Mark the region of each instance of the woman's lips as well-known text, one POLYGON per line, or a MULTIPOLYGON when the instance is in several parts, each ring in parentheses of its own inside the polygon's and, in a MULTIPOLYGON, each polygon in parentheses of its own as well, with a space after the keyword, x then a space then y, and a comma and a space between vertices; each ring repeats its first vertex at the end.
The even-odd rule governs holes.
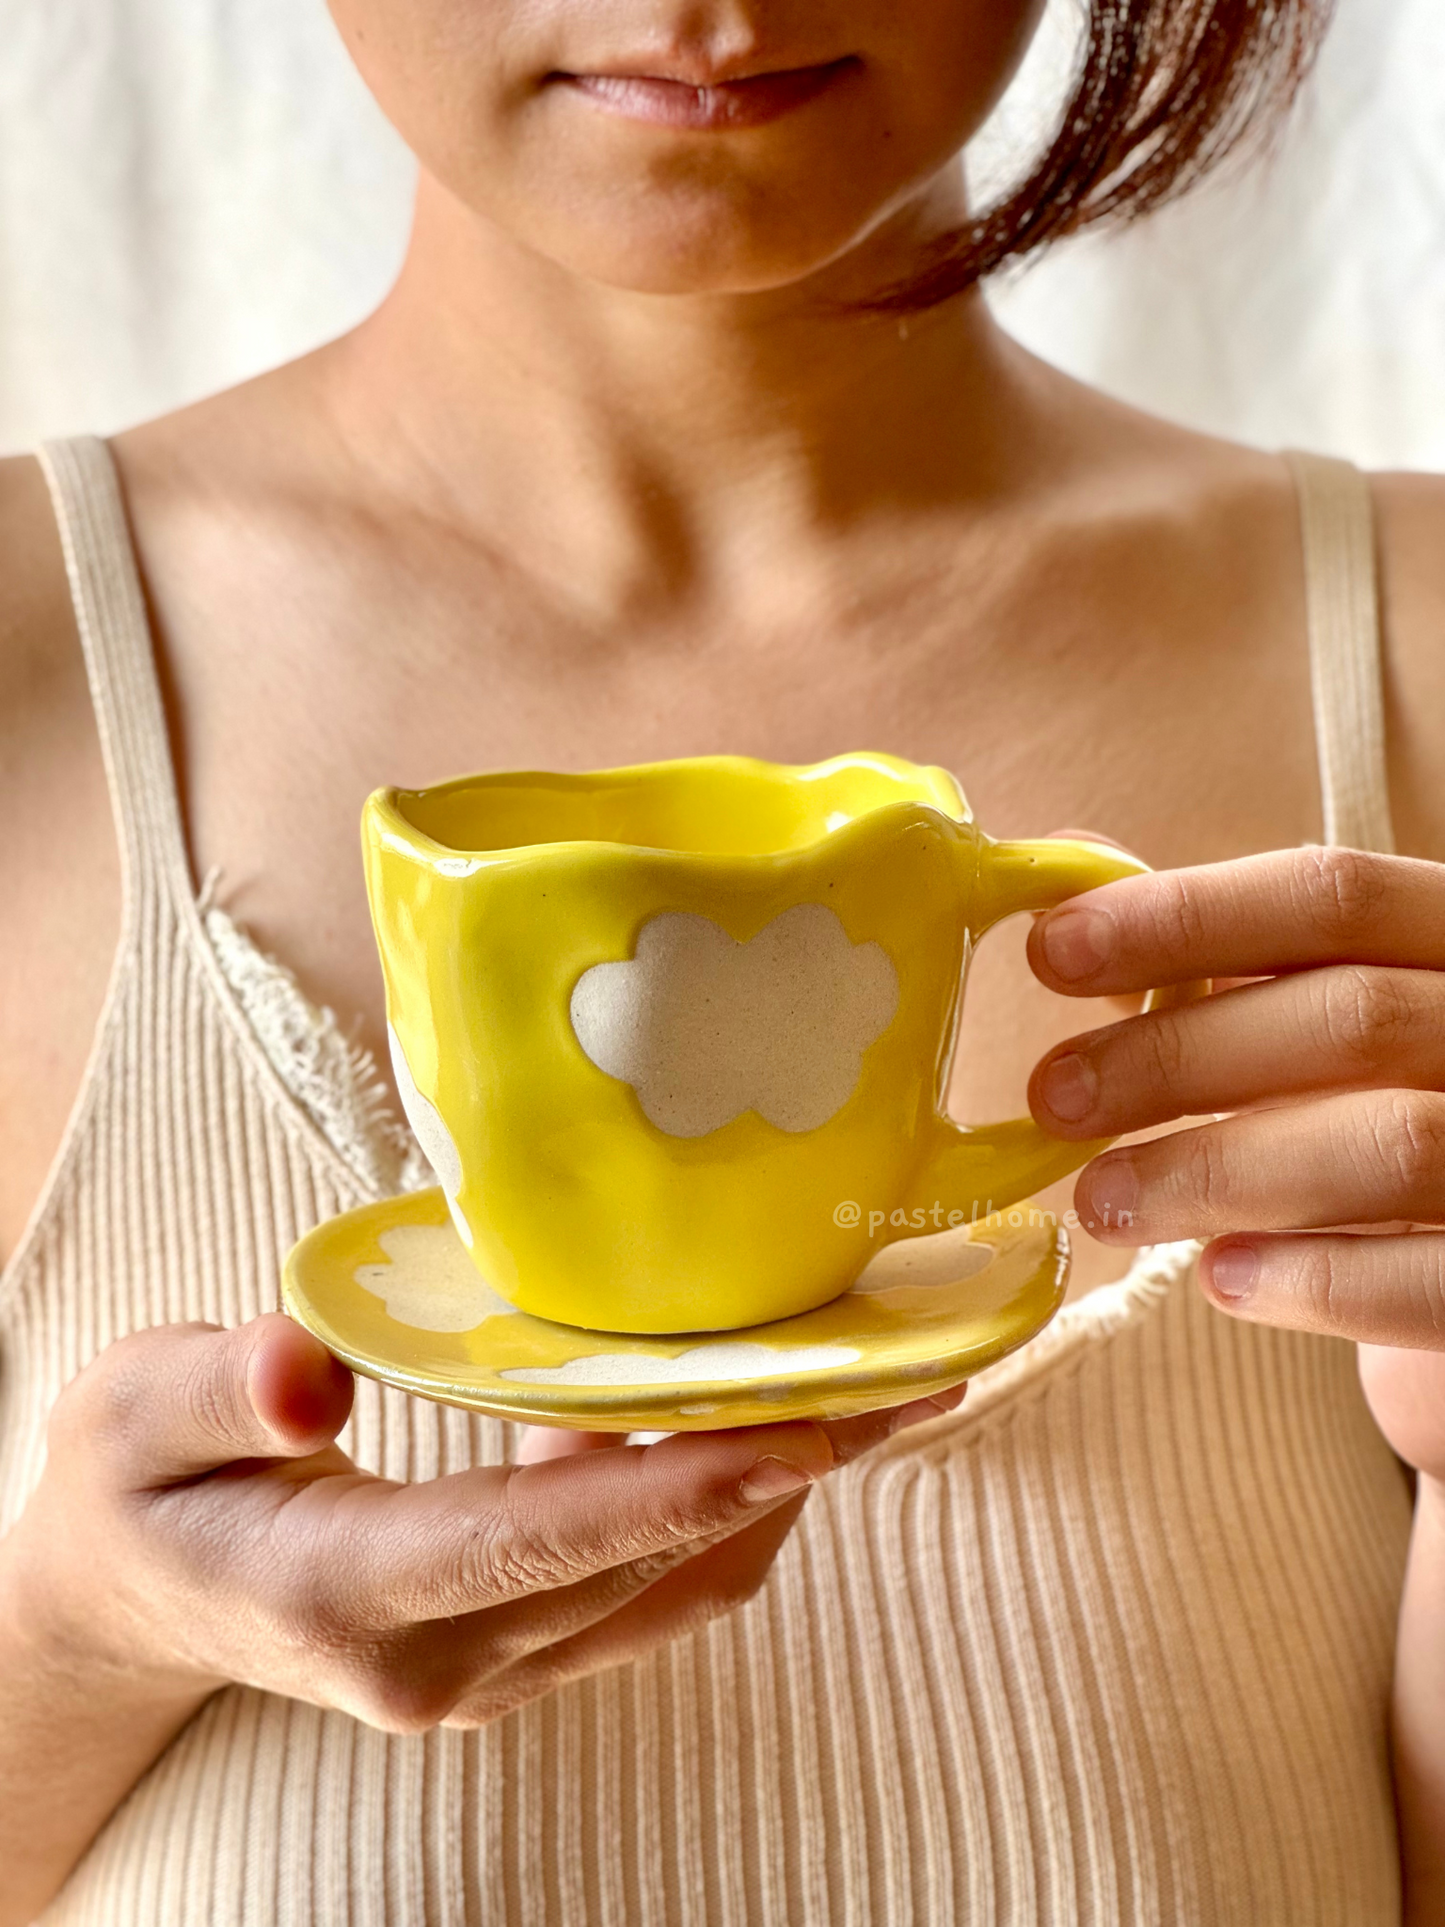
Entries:
POLYGON ((580 92, 601 109, 621 117, 665 127, 694 131, 723 131, 757 126, 778 118, 818 96, 856 64, 851 57, 825 64, 767 73, 701 86, 663 77, 625 74, 557 74, 551 78, 580 92))

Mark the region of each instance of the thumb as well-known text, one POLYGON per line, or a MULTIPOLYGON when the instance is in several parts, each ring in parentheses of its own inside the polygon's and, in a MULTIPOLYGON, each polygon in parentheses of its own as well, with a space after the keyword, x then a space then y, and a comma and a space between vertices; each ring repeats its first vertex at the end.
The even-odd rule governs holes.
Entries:
MULTIPOLYGON (((1170 986, 1150 992, 1147 999, 1135 995, 1109 996, 1106 1001, 1132 1015, 1141 1009, 1156 1011, 1175 1008, 1207 997, 1216 989, 1226 987, 1226 981, 1246 982, 1250 979, 1211 981, 1205 980, 1183 985, 1170 986)), ((1066 828, 1047 833, 1050 838, 1084 841, 1116 849, 1141 861, 1145 861, 1139 853, 1116 839, 1088 829, 1066 828)), ((1034 926, 1052 912, 1035 912, 1034 926)), ((1031 954, 1034 939, 1030 938, 1031 954)))
POLYGON ((1121 843, 1117 839, 1087 828, 1070 827, 1055 830, 1047 834, 1050 839, 1081 841, 1114 849, 1143 861, 1138 852, 1121 843))
POLYGON ((160 1327, 136 1334, 109 1348, 70 1390, 63 1433, 78 1433, 119 1461, 123 1478, 135 1487, 165 1485, 192 1478, 241 1459, 308 1457, 331 1442, 350 1414, 353 1386, 351 1374, 312 1336, 283 1314, 271 1313, 229 1331, 202 1325, 160 1327))
POLYGON ((244 1355, 246 1391, 252 1411, 274 1441, 269 1454, 289 1458, 307 1457, 331 1443, 351 1414, 354 1391, 353 1374, 320 1341, 289 1317, 279 1312, 264 1315, 239 1330, 250 1339, 244 1355))

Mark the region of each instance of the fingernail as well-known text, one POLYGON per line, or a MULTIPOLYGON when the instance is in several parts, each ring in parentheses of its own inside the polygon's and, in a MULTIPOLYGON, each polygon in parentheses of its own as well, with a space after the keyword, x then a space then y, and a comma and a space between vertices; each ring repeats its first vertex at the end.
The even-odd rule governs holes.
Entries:
POLYGON ((1096 1160, 1084 1182, 1090 1212, 1088 1229, 1132 1229, 1137 1215, 1140 1185, 1133 1161, 1128 1155, 1115 1153, 1096 1160))
POLYGON ((890 1431, 890 1435, 953 1411, 961 1404, 966 1394, 967 1386, 961 1385, 923 1399, 918 1400, 898 1409, 894 1415, 890 1431))
POLYGON ((1048 1062, 1039 1073, 1038 1089, 1042 1102, 1052 1114, 1063 1121, 1078 1122, 1088 1116, 1095 1106, 1099 1081, 1097 1073, 1088 1059, 1078 1052, 1069 1052, 1048 1062))
POLYGON ((795 1465, 776 1457, 765 1457, 757 1462, 743 1479, 740 1488, 740 1496, 745 1504, 758 1504, 784 1496, 812 1484, 812 1475, 795 1465))
POLYGON ((1241 1302, 1253 1292, 1258 1278, 1259 1262, 1257 1252, 1246 1244, 1223 1245, 1210 1255, 1208 1270, 1208 1284, 1214 1295, 1232 1303, 1241 1302))
POLYGON ((1097 973, 1107 961, 1113 949, 1114 930, 1112 920, 1105 912, 1094 910, 1064 910, 1046 916, 1043 921, 1041 942, 1044 958, 1051 972, 1062 981, 1071 982, 1084 979, 1097 973))

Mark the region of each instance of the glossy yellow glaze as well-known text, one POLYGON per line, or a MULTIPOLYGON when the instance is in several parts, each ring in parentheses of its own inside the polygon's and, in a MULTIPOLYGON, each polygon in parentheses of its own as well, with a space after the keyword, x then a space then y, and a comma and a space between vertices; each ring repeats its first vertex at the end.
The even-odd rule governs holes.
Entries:
POLYGON ((1071 842, 998 843, 979 831, 952 776, 883 755, 862 753, 803 768, 722 756, 581 775, 485 774, 420 792, 378 791, 362 819, 367 878, 392 1024, 416 1088, 445 1122, 460 1166, 452 1214, 480 1272, 507 1301, 540 1317, 597 1330, 658 1333, 729 1329, 792 1317, 839 1295, 886 1240, 939 1228, 932 1206, 970 1218, 1005 1207, 1082 1164, 1098 1147, 1049 1139, 1027 1120, 963 1130, 940 1113, 971 945, 994 923, 1144 867, 1117 851, 1071 842), (692 913, 745 945, 788 909, 822 903, 834 912, 852 946, 880 944, 897 974, 893 1019, 864 1052, 853 1093, 823 1125, 784 1130, 750 1109, 700 1136, 673 1136, 648 1120, 633 1085, 598 1068, 581 1047, 570 1016, 574 987, 594 965, 633 958, 643 926, 664 913, 692 913), (837 1221, 845 1200, 861 1208, 856 1226, 837 1221))
POLYGON ((1035 1336, 1062 1303, 1068 1264, 1066 1234, 1029 1206, 931 1240, 924 1282, 841 1294, 817 1310, 708 1343, 707 1336, 637 1337, 588 1332, 468 1298, 468 1263, 439 1189, 372 1204, 329 1221, 304 1238, 288 1258, 282 1285, 286 1309, 352 1368, 417 1395, 510 1419, 601 1431, 720 1429, 804 1418, 837 1419, 931 1395, 977 1373, 1035 1336), (741 1374, 708 1378, 708 1360, 724 1365, 742 1340, 747 1345, 741 1374), (609 1360, 620 1380, 651 1372, 651 1382, 607 1383, 609 1360), (586 1382, 564 1382, 580 1360, 588 1361, 586 1382), (453 1328, 438 1330, 406 1322, 417 1315, 453 1328), (459 1316, 447 1317, 450 1301, 462 1304, 459 1316))

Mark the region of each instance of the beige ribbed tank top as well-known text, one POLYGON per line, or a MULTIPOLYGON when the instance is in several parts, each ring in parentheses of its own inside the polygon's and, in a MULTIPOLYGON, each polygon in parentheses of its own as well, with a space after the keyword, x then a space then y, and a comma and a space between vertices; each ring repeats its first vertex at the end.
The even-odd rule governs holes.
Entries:
MULTIPOLYGON (((396 1737, 248 1688, 218 1692, 117 1811, 44 1919, 52 1927, 810 1927, 1112 1927, 1116 1922, 1245 1927, 1382 1927, 1400 1917, 1386 1734, 1393 1629, 1411 1512, 1404 1480, 1363 1406, 1350 1346, 1233 1322, 1211 1312, 1191 1281, 1195 1245, 1147 1251, 1127 1280, 1070 1305, 1039 1341, 977 1382, 961 1412, 908 1433, 819 1487, 756 1602, 646 1661, 573 1686, 476 1734, 396 1737)), ((116 481, 104 445, 80 441, 46 451, 111 784, 124 864, 124 925, 92 1056, 66 1137, 0 1298, 0 1504, 9 1522, 38 1476, 46 1412, 63 1384, 108 1342, 134 1327, 176 1319, 243 1320, 275 1305, 281 1256, 306 1227, 375 1193, 377 1182, 287 1085, 217 958, 190 876, 144 610, 116 481)), ((1350 468, 1299 461, 1316 703, 1329 834, 1341 841, 1388 846, 1369 495, 1350 468)), ((507 1428, 361 1383, 347 1445, 366 1467, 411 1480, 505 1457, 507 1428)))

